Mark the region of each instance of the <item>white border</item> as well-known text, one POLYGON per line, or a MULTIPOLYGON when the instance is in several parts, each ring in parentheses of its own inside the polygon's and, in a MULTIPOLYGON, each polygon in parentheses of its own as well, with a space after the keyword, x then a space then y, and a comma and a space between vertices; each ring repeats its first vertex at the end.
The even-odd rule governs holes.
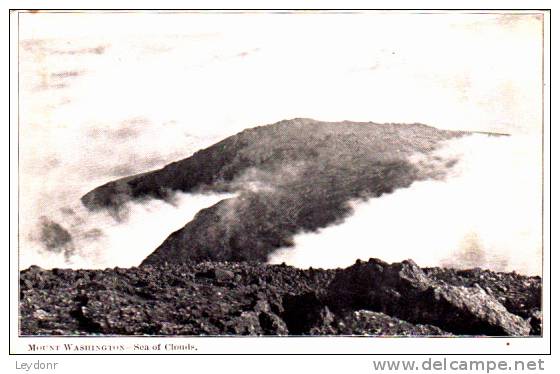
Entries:
MULTIPOLYGON (((135 344, 155 344, 160 342, 167 343, 172 340, 185 344, 190 342, 199 348, 196 353, 275 353, 298 354, 306 353, 345 354, 433 353, 510 354, 524 354, 547 353, 549 349, 550 329, 546 329, 550 324, 550 314, 545 312, 545 334, 544 338, 373 338, 357 337, 353 338, 337 337, 285 338, 277 337, 263 338, 209 338, 197 337, 175 338, 155 338, 149 337, 123 338, 18 338, 18 334, 17 302, 12 302, 10 306, 11 318, 10 353, 27 353, 26 346, 31 343, 42 344, 61 344, 69 342, 76 344, 135 344)), ((543 280, 545 293, 544 308, 550 307, 551 301, 548 297, 548 290, 551 285, 548 271, 550 258, 549 226, 550 202, 548 198, 549 190, 548 182, 550 179, 548 163, 550 152, 546 138, 544 151, 545 161, 545 211, 544 242, 545 248, 543 280)), ((93 8, 116 8, 115 3, 106 1, 76 3, 69 1, 49 2, 23 1, 19 2, 11 1, 7 5, 17 8, 76 8, 80 9, 93 8)), ((10 211, 11 229, 9 235, 13 246, 17 241, 17 209, 17 194, 17 165, 12 164, 10 169, 11 181, 10 211)), ((298 3, 289 1, 278 4, 278 8, 314 8, 363 7, 374 6, 359 2, 339 3, 330 1, 319 3, 298 3)), ((17 132, 12 129, 17 129, 17 101, 14 106, 13 98, 17 96, 17 81, 12 78, 11 96, 12 120, 10 124, 12 130, 10 140, 12 147, 10 153, 11 158, 17 162, 17 132)), ((11 281, 10 300, 17 301, 17 256, 12 256, 10 265, 11 273, 11 281)), ((546 2, 532 3, 516 1, 506 4, 496 3, 495 7, 506 8, 538 7, 546 2)), ((125 10, 129 6, 136 8, 160 6, 165 6, 144 1, 120 3, 118 7, 125 10)), ((545 138, 549 137, 550 121, 549 114, 550 99, 545 88, 545 138)), ((165 7, 192 8, 206 8, 208 4, 198 3, 190 5, 186 3, 173 3, 165 7)), ((235 8, 256 8, 263 7, 259 2, 250 1, 242 4, 237 3, 235 8)), ((491 8, 491 3, 477 1, 468 3, 468 8, 491 8)), ((429 6, 422 4, 425 8, 442 8, 449 7, 449 2, 431 2, 429 6)), ((410 2, 401 2, 399 8, 415 8, 421 4, 410 2)), ((17 65, 17 50, 12 42, 12 68, 17 65)), ((16 22, 12 22, 11 42, 17 37, 16 22)), ((548 71, 549 61, 545 57, 545 71, 548 71)), ((221 1, 222 5, 232 7, 231 5, 221 1)), ((548 40, 545 40, 545 51, 548 47, 548 40)))

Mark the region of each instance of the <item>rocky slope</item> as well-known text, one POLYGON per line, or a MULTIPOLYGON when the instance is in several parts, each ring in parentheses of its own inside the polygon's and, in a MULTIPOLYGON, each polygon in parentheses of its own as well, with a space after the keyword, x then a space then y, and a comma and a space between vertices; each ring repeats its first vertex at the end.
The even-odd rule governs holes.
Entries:
POLYGON ((199 212, 193 220, 171 235, 144 261, 142 265, 205 260, 226 261, 266 261, 270 253, 279 248, 291 246, 294 234, 304 231, 313 231, 341 221, 351 212, 348 202, 354 199, 376 197, 410 185, 415 181, 442 177, 456 160, 444 160, 432 154, 443 141, 464 135, 466 132, 446 131, 419 124, 408 125, 343 122, 323 122, 307 119, 294 119, 243 131, 195 154, 191 157, 168 165, 162 169, 114 181, 97 188, 82 197, 83 204, 91 209, 110 209, 118 211, 128 200, 148 198, 169 199, 175 191, 190 192, 231 192, 237 195, 199 212))
POLYGON ((30 268, 20 273, 20 329, 22 335, 145 335, 406 335, 475 335, 520 336, 541 335, 541 278, 527 277, 512 273, 495 273, 478 269, 461 271, 437 268, 421 269, 411 261, 389 264, 372 258, 367 262, 358 262, 349 268, 332 270, 314 269, 301 270, 289 266, 239 262, 210 262, 152 265, 129 269, 77 270, 30 268))

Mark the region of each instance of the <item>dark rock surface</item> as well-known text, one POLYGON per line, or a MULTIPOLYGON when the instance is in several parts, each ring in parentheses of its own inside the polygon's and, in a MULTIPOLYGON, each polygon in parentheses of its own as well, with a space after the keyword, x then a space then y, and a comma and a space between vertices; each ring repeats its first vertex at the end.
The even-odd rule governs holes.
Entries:
MULTIPOLYGON (((375 312, 367 310, 359 310, 346 313, 337 319, 334 331, 339 334, 348 335, 375 335, 402 336, 450 336, 453 335, 433 325, 413 324, 387 315, 379 312, 375 312)), ((332 332, 318 329, 309 331, 313 335, 322 335, 332 333, 332 332)))
POLYGON ((539 278, 523 276, 514 272, 510 273, 500 273, 482 269, 462 270, 435 268, 424 269, 426 274, 435 279, 440 280, 450 285, 472 287, 480 287, 485 290, 488 294, 494 296, 498 301, 504 305, 509 312, 520 316, 526 319, 531 317, 535 311, 541 311, 541 303, 542 285, 539 278))
POLYGON ((429 277, 412 260, 390 265, 380 260, 371 259, 367 262, 359 262, 343 271, 334 278, 328 289, 328 301, 339 309, 366 309, 385 313, 414 323, 435 324, 447 331, 457 334, 464 334, 508 336, 519 336, 528 335, 531 328, 528 322, 521 317, 511 313, 494 297, 477 285, 470 287, 452 285, 429 277))
POLYGON ((346 269, 297 269, 290 266, 240 262, 211 262, 172 264, 123 269, 90 270, 44 269, 32 267, 20 273, 20 331, 22 335, 368 335, 395 335, 414 336, 437 335, 541 335, 540 293, 541 281, 539 277, 526 277, 512 273, 495 273, 481 270, 419 269, 411 260, 390 265, 373 259, 368 262, 360 262, 346 269), (486 288, 493 290, 508 289, 493 296, 486 288), (480 282, 480 274, 484 274, 484 282, 480 282))

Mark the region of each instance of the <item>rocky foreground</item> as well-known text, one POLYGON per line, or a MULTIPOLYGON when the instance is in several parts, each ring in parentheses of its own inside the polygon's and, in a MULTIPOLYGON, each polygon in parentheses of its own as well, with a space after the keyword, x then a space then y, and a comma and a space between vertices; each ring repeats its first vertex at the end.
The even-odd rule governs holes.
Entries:
POLYGON ((257 263, 212 262, 152 265, 129 269, 81 270, 28 268, 20 273, 20 331, 22 335, 390 335, 419 336, 458 335, 523 336, 541 334, 541 279, 512 273, 498 273, 477 269, 462 271, 438 268, 420 268, 411 261, 390 264, 374 259, 345 268, 333 270, 311 269, 303 270, 284 265, 269 265, 257 263))

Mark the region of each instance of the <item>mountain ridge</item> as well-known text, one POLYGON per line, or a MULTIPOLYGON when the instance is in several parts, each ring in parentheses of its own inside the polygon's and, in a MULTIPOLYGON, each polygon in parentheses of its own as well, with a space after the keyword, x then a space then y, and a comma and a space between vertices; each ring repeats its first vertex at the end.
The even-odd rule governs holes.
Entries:
POLYGON ((160 169, 110 182, 91 191, 82 197, 83 204, 91 210, 106 208, 117 211, 128 201, 148 198, 171 199, 175 192, 202 193, 228 192, 237 194, 201 211, 181 229, 173 233, 150 255, 143 261, 142 265, 171 261, 202 260, 233 261, 267 261, 269 255, 277 249, 293 246, 293 236, 300 232, 314 231, 342 221, 352 212, 349 201, 377 197, 411 185, 415 181, 443 177, 455 163, 456 159, 444 159, 433 153, 445 141, 471 134, 464 131, 441 130, 422 124, 406 124, 362 122, 327 122, 297 118, 244 130, 194 154, 190 157, 172 163, 160 169))
MULTIPOLYGON (((417 123, 409 124, 362 122, 343 121, 339 122, 332 122, 318 121, 307 118, 293 118, 295 119, 279 121, 273 124, 258 126, 244 130, 234 135, 228 137, 207 148, 197 151, 191 156, 181 160, 173 162, 159 169, 117 179, 104 184, 86 193, 81 199, 83 205, 92 210, 103 208, 117 208, 128 201, 145 196, 156 198, 165 198, 170 191, 177 190, 188 192, 201 187, 204 192, 214 180, 209 172, 205 173, 195 170, 204 162, 205 166, 216 164, 220 166, 235 157, 238 149, 246 146, 248 141, 255 138, 254 134, 274 128, 282 130, 295 126, 317 125, 336 126, 347 125, 354 126, 411 126, 439 131, 460 136, 468 134, 468 132, 439 130, 424 124, 417 123), (167 173, 184 174, 177 169, 186 169, 193 174, 191 179, 185 178, 173 181, 168 177, 167 173), (148 179, 153 183, 158 182, 157 186, 149 183, 143 179, 148 179), (221 159, 216 154, 217 150, 223 155, 221 159), (148 189, 153 186, 153 190, 148 189)), ((226 181, 231 180, 236 171, 220 170, 222 178, 226 181)), ((222 185, 216 189, 220 192, 226 192, 228 186, 222 185)), ((303 156, 309 155, 303 152, 303 156)), ((290 139, 294 139, 293 135, 290 139)))

